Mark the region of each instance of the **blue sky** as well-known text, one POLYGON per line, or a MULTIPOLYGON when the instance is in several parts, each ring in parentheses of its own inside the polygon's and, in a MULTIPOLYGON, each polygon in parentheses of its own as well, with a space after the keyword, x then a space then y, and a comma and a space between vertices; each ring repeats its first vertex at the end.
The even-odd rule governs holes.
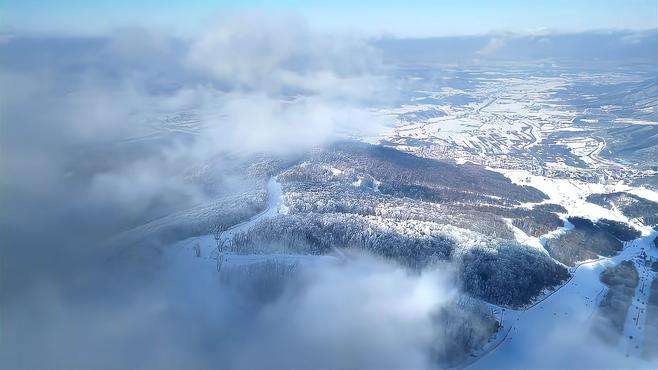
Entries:
POLYGON ((566 32, 599 29, 641 29, 656 28, 658 23, 658 5, 656 0, 537 0, 463 1, 421 0, 401 1, 371 0, 357 1, 244 0, 240 1, 182 0, 156 1, 102 0, 98 1, 70 0, 53 1, 37 0, 4 0, 0 6, 2 29, 38 32, 93 33, 104 32, 115 27, 141 25, 158 27, 186 33, 212 22, 218 14, 241 12, 290 13, 302 16, 313 26, 333 31, 360 32, 372 35, 387 34, 402 36, 428 36, 478 34, 495 31, 533 32, 547 30, 566 32))

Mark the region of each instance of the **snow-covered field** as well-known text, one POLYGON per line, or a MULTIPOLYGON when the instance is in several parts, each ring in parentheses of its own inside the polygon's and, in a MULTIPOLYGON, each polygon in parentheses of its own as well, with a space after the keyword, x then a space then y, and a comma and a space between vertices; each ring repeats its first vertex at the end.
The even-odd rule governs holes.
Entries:
POLYGON ((632 88, 613 85, 624 81, 642 83, 634 73, 623 73, 613 78, 597 72, 563 73, 548 73, 544 70, 525 72, 507 70, 494 73, 480 71, 474 72, 477 81, 467 81, 471 88, 456 90, 446 87, 434 92, 424 89, 415 90, 415 97, 399 107, 382 109, 380 113, 396 119, 396 125, 381 135, 380 140, 397 148, 427 157, 454 160, 459 163, 470 162, 497 168, 525 169, 537 174, 548 172, 568 178, 607 179, 625 179, 650 170, 643 166, 655 159, 642 162, 637 169, 621 158, 609 155, 610 141, 617 141, 612 130, 632 126, 654 127, 658 122, 646 117, 656 111, 653 105, 646 106, 643 98, 635 96, 632 88), (621 105, 611 105, 605 96, 584 93, 594 85, 598 91, 607 91, 603 87, 608 85, 621 105), (466 103, 450 104, 455 95, 469 98, 466 103), (628 115, 630 106, 639 118, 620 117, 619 114, 628 115), (426 100, 434 100, 436 104, 428 104, 426 100))
MULTIPOLYGON (((563 78, 547 77, 532 77, 527 79, 503 78, 495 78, 485 81, 479 90, 469 92, 482 102, 468 104, 463 106, 439 105, 432 107, 425 104, 414 105, 406 105, 398 109, 386 110, 382 113, 393 115, 415 112, 419 119, 411 121, 402 119, 398 125, 383 135, 384 139, 403 145, 407 139, 417 139, 449 151, 452 158, 463 157, 478 163, 491 164, 505 158, 514 150, 522 148, 527 149, 541 142, 547 134, 556 130, 568 129, 577 112, 565 106, 550 103, 551 94, 564 88, 569 80, 563 78), (445 116, 422 119, 422 113, 431 109, 440 109, 445 116)), ((420 148, 409 148, 414 151, 420 148)))

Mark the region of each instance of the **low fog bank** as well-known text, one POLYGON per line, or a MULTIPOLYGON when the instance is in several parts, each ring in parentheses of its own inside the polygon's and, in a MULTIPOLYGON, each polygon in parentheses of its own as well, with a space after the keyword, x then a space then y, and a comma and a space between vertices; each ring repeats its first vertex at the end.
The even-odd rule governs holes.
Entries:
MULTIPOLYGON (((208 189, 200 189, 186 179, 195 168, 217 162, 220 156, 301 151, 341 136, 376 134, 388 121, 368 109, 376 102, 388 101, 392 97, 381 74, 377 52, 360 39, 315 34, 301 19, 273 19, 255 15, 234 19, 221 19, 205 33, 192 40, 181 40, 143 29, 123 29, 104 39, 6 37, 0 43, 0 80, 7 89, 3 89, 3 167, 13 175, 2 179, 8 194, 32 192, 50 199, 66 197, 85 207, 111 205, 135 218, 160 216, 175 208, 184 208, 207 200, 208 189), (147 213, 160 206, 160 212, 147 213)), ((228 164, 215 165, 220 173, 228 164)))
MULTIPOLYGON (((145 369, 183 368, 206 369, 272 369, 291 368, 336 369, 349 368, 372 369, 433 369, 429 352, 443 340, 441 327, 434 324, 434 316, 456 295, 448 268, 442 266, 416 275, 398 266, 367 256, 360 256, 343 264, 299 269, 281 284, 279 295, 265 299, 225 282, 221 284, 216 274, 202 274, 198 263, 172 258, 155 278, 147 278, 123 271, 105 271, 93 280, 93 287, 80 281, 78 289, 45 283, 3 304, 5 321, 3 336, 3 366, 14 369, 39 369, 46 368, 79 369, 97 368, 110 369, 140 368, 145 369)), ((87 274, 77 278, 87 280, 92 277, 87 274)))
POLYGON ((372 134, 388 122, 367 109, 373 102, 390 99, 378 70, 377 53, 357 38, 319 35, 298 18, 270 18, 255 14, 234 19, 222 18, 196 39, 182 40, 146 29, 122 29, 106 38, 42 38, 11 36, 0 39, 0 74, 3 118, 2 147, 2 223, 5 254, 11 268, 19 261, 47 265, 35 268, 16 267, 17 272, 25 271, 28 282, 51 271, 64 272, 49 266, 60 259, 64 265, 83 254, 95 255, 95 243, 122 231, 174 212, 203 204, 221 195, 240 193, 253 186, 235 163, 255 155, 284 155, 303 151, 341 136, 372 134))

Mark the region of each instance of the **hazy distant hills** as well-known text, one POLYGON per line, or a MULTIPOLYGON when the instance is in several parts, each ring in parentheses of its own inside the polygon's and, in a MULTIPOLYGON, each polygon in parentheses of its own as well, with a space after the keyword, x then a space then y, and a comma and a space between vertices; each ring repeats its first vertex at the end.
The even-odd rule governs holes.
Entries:
POLYGON ((506 33, 471 36, 427 38, 412 39, 382 38, 374 43, 381 49, 386 61, 396 63, 446 63, 467 61, 476 59, 493 60, 513 60, 562 59, 600 61, 658 60, 658 50, 655 46, 658 42, 658 33, 655 29, 641 32, 633 31, 606 31, 565 34, 556 34, 550 33, 531 35, 522 35, 506 33))

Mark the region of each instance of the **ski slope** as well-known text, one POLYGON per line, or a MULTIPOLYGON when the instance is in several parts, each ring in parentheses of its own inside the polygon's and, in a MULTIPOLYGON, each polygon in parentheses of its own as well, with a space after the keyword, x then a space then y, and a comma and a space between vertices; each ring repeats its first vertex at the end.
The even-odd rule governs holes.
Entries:
MULTIPOLYGON (((644 341, 644 326, 647 314, 647 306, 652 282, 656 275, 644 262, 638 255, 633 261, 638 272, 639 276, 639 283, 635 291, 635 295, 628 311, 624 326, 623 333, 620 343, 621 350, 627 355, 632 356, 639 357, 642 353, 644 341)), ((655 253, 655 247, 652 251, 648 251, 655 253)))
MULTIPOLYGON (((612 266, 626 260, 633 261, 639 273, 640 280, 627 315, 625 324, 617 349, 619 356, 638 361, 643 348, 643 331, 650 285, 656 274, 644 264, 644 255, 658 260, 658 252, 653 243, 658 233, 648 226, 633 225, 641 230, 643 236, 625 244, 624 249, 614 257, 583 262, 570 270, 572 277, 567 282, 529 307, 523 309, 495 308, 499 315, 501 328, 490 345, 479 353, 474 354, 474 359, 463 366, 469 369, 513 369, 544 368, 552 355, 562 357, 560 366, 569 366, 568 358, 579 351, 575 348, 562 348, 561 353, 550 353, 556 347, 547 343, 568 343, 575 338, 586 338, 589 332, 591 320, 607 288, 599 279, 601 272, 608 266, 612 266)), ((603 217, 628 222, 627 218, 617 210, 608 210, 584 201, 588 194, 611 188, 597 184, 590 184, 569 180, 545 178, 518 171, 501 171, 518 184, 534 186, 547 194, 552 202, 559 204, 566 208, 569 215, 575 215, 596 219, 603 217)), ((573 225, 566 224, 564 229, 555 232, 564 232, 573 225)), ((583 346, 582 351, 590 350, 583 346)))
MULTIPOLYGON (((599 279, 601 272, 608 266, 617 264, 625 260, 635 260, 643 251, 658 259, 658 251, 652 245, 656 232, 652 231, 629 243, 621 253, 614 257, 585 262, 572 269, 572 277, 568 282, 529 308, 517 310, 513 309, 497 308, 501 313, 501 328, 496 343, 467 368, 472 369, 492 369, 543 368, 545 359, 535 346, 546 342, 549 337, 556 335, 567 335, 571 331, 577 336, 582 335, 590 330, 590 321, 604 295, 607 288, 599 279)), ((642 326, 646 315, 640 315, 640 320, 636 320, 637 312, 646 307, 649 281, 645 287, 644 293, 635 292, 634 303, 629 310, 624 331, 619 346, 620 353, 638 357, 642 349, 642 326)), ((654 276, 645 270, 640 275, 646 281, 654 276)), ((637 291, 643 286, 641 282, 637 291)))

